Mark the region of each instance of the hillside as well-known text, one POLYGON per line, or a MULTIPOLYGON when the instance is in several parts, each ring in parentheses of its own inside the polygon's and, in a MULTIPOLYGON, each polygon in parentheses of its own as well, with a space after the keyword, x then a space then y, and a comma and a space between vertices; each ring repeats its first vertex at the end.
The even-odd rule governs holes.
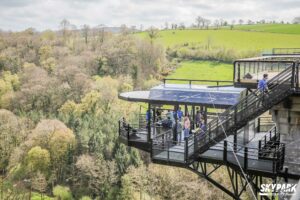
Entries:
POLYGON ((300 24, 257 24, 253 25, 242 25, 234 26, 234 29, 249 31, 267 32, 271 33, 290 34, 300 34, 300 24))
MULTIPOLYGON (((257 50, 269 50, 276 47, 300 47, 300 35, 292 34, 278 34, 263 32, 253 32, 237 30, 226 30, 222 29, 220 30, 170 30, 160 31, 158 38, 155 39, 157 42, 162 44, 166 47, 172 47, 179 44, 181 45, 185 43, 210 43, 211 45, 220 46, 227 48, 244 51, 257 50)), ((143 33, 137 33, 142 37, 148 37, 147 32, 141 32, 143 33)))
POLYGON ((226 64, 217 62, 203 61, 186 61, 181 63, 180 67, 178 67, 168 78, 192 79, 207 80, 227 80, 231 81, 233 78, 233 69, 232 64, 226 64))

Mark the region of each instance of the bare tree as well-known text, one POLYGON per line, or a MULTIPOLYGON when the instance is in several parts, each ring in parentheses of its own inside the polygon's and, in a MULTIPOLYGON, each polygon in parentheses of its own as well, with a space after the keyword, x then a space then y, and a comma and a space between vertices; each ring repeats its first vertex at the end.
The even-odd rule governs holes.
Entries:
POLYGON ((85 39, 85 43, 87 44, 88 43, 88 39, 90 27, 86 24, 84 24, 82 28, 83 35, 85 39))
POLYGON ((295 17, 293 20, 293 23, 296 24, 300 24, 300 15, 299 17, 295 17))
POLYGON ((219 21, 219 26, 224 26, 224 19, 221 18, 219 21))
POLYGON ((219 29, 220 24, 219 20, 216 19, 214 22, 214 26, 217 28, 215 29, 219 29))
POLYGON ((204 24, 207 30, 208 28, 209 30, 209 25, 211 24, 211 20, 207 19, 204 20, 204 24))
POLYGON ((254 24, 254 22, 253 21, 249 19, 247 22, 248 25, 254 24))
POLYGON ((62 29, 63 38, 66 39, 68 32, 71 27, 71 23, 66 19, 63 19, 60 23, 61 31, 62 29))
POLYGON ((168 22, 165 22, 165 30, 168 30, 169 29, 169 25, 168 22))
POLYGON ((203 17, 199 16, 196 18, 196 23, 198 28, 203 27, 203 26, 205 19, 203 17))
POLYGON ((241 25, 245 22, 241 19, 239 19, 238 23, 239 21, 239 25, 241 25))
POLYGON ((185 24, 184 23, 180 23, 179 28, 180 29, 182 30, 185 29, 185 24))

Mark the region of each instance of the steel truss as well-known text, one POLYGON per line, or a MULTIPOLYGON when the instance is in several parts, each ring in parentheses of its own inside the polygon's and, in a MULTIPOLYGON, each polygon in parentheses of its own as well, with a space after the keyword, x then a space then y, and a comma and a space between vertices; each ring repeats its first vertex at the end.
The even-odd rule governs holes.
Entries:
POLYGON ((271 198, 268 196, 263 196, 259 195, 260 189, 261 184, 266 183, 277 183, 277 176, 271 177, 264 177, 261 175, 256 175, 250 174, 246 172, 246 176, 245 178, 240 170, 236 168, 229 166, 231 165, 213 164, 209 163, 200 161, 195 161, 187 167, 192 171, 201 177, 204 178, 212 184, 236 200, 240 200, 243 198, 241 197, 246 191, 248 186, 252 188, 256 196, 256 199, 261 200, 275 200, 275 196, 273 193, 271 198), (217 181, 213 176, 214 172, 217 172, 222 166, 226 168, 227 173, 231 183, 229 187, 224 186, 217 181))

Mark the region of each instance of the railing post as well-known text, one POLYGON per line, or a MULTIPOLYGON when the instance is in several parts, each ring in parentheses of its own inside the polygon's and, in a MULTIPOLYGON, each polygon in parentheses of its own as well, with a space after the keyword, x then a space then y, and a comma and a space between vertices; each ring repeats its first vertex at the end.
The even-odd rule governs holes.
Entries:
POLYGON ((118 129, 119 135, 120 137, 121 135, 121 120, 119 120, 118 123, 119 131, 118 129))
POLYGON ((192 82, 193 81, 189 80, 189 86, 191 89, 192 82))
MULTIPOLYGON (((194 156, 197 149, 197 142, 198 144, 196 133, 195 131, 194 136, 194 152, 193 154, 194 156)), ((200 135, 200 134, 199 133, 199 135, 200 135)))
POLYGON ((188 139, 186 136, 185 141, 185 162, 189 161, 188 160, 188 154, 189 156, 188 151, 188 139))
POLYGON ((261 118, 258 118, 258 124, 257 131, 259 134, 260 130, 261 118))
POLYGON ((169 162, 169 155, 170 157, 169 152, 169 147, 170 149, 169 144, 169 142, 167 140, 167 159, 169 162))
POLYGON ((234 151, 236 154, 237 150, 237 131, 235 131, 234 136, 234 151))
POLYGON ((165 88, 166 81, 165 77, 163 80, 163 84, 165 88))
POLYGON ((266 139, 266 134, 264 137, 264 146, 266 146, 266 142, 267 144, 266 140, 267 141, 266 139))
POLYGON ((129 141, 130 137, 130 125, 128 123, 127 128, 127 141, 129 141))
POLYGON ((296 80, 297 78, 296 83, 296 88, 299 89, 299 62, 297 62, 296 66, 297 64, 296 69, 296 80))
POLYGON ((248 166, 248 147, 245 147, 244 150, 244 169, 247 170, 248 166))
POLYGON ((240 82, 240 63, 238 63, 238 70, 237 68, 238 72, 238 77, 237 81, 240 82))
POLYGON ((295 86, 295 70, 296 64, 294 61, 292 68, 292 72, 291 83, 291 87, 294 88, 295 86))
POLYGON ((153 156, 153 139, 150 139, 150 157, 152 160, 153 156))
POLYGON ((224 140, 224 146, 223 157, 223 161, 226 162, 227 162, 227 140, 224 140))
POLYGON ((237 121, 237 107, 235 107, 234 110, 234 122, 236 125, 237 121))
POLYGON ((283 169, 283 166, 285 158, 285 144, 283 144, 283 150, 282 155, 282 159, 281 164, 283 169))
POLYGON ((261 140, 259 140, 258 147, 258 158, 262 157, 261 156, 261 140))
POLYGON ((211 124, 209 122, 209 128, 208 126, 209 130, 209 144, 211 140, 211 124))
POLYGON ((272 170, 274 174, 276 171, 276 159, 277 161, 276 156, 276 150, 273 154, 273 157, 272 162, 273 160, 272 166, 272 170))

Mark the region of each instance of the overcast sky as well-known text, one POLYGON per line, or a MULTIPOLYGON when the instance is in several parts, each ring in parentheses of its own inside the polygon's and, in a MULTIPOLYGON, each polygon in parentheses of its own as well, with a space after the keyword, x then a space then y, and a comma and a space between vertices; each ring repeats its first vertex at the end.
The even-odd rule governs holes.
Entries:
POLYGON ((37 30, 54 29, 58 29, 60 21, 65 18, 78 27, 84 24, 95 26, 101 24, 108 26, 120 26, 121 24, 134 25, 138 27, 142 24, 146 27, 153 25, 160 28, 166 21, 170 23, 183 23, 189 25, 195 22, 195 18, 199 15, 212 20, 222 18, 229 21, 241 19, 246 20, 250 19, 255 20, 265 19, 268 20, 278 20, 291 21, 296 15, 300 15, 300 0, 0 0, 0 29, 5 30, 23 30, 29 27, 37 28, 37 30))

